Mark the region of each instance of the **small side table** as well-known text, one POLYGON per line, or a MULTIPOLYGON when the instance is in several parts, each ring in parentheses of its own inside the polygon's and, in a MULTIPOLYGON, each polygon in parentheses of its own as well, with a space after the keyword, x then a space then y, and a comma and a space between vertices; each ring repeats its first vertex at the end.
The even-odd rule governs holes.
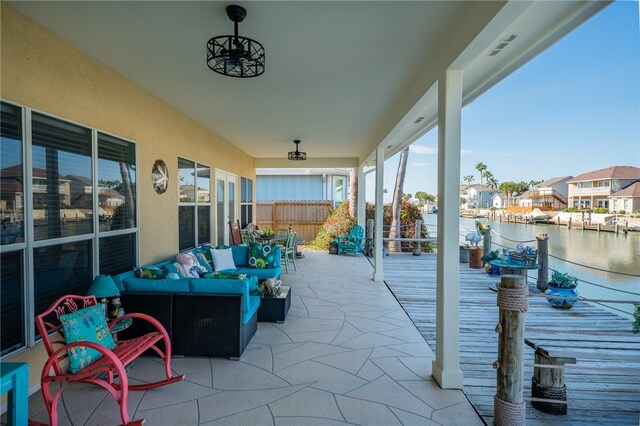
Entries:
POLYGON ((28 421, 28 385, 29 379, 27 363, 0 363, 0 392, 3 394, 8 391, 7 421, 7 425, 26 426, 28 421))
POLYGON ((284 323, 291 303, 291 291, 290 286, 281 286, 280 290, 277 294, 271 295, 266 295, 261 298, 258 310, 258 321, 263 322, 271 322, 284 323))
POLYGON ((528 287, 527 276, 527 270, 537 270, 542 266, 539 264, 529 265, 509 263, 506 263, 499 259, 497 260, 493 260, 489 263, 493 266, 501 267, 501 274, 506 275, 521 275, 525 277, 525 282, 528 287))

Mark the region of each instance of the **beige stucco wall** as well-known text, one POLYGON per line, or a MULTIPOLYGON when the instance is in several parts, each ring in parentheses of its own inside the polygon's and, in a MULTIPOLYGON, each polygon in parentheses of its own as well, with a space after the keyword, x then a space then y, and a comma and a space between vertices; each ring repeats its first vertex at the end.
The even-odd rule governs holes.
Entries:
MULTIPOLYGON (((135 141, 138 148, 138 186, 140 217, 140 264, 146 264, 165 259, 178 252, 177 204, 178 196, 177 157, 181 156, 238 175, 255 179, 254 158, 202 126, 109 68, 80 51, 59 37, 2 3, 1 7, 0 98, 7 100, 65 119, 135 141), (168 191, 161 195, 156 194, 151 183, 151 169, 155 159, 163 159, 169 168, 170 183, 168 191)), ((32 349, 12 357, 7 361, 31 361, 30 371, 31 385, 37 383, 43 358, 32 349)), ((238 183, 236 201, 240 198, 238 183)))

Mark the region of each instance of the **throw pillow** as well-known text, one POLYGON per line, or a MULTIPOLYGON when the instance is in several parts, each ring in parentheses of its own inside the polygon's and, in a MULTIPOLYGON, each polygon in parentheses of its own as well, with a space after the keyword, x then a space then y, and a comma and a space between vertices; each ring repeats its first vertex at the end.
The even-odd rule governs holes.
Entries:
POLYGON ((209 261, 206 257, 204 253, 199 249, 197 249, 192 252, 194 253, 199 264, 202 268, 200 269, 203 269, 204 273, 209 273, 213 271, 211 265, 210 267, 209 261))
POLYGON ((169 262, 162 267, 168 271, 168 278, 177 279, 192 278, 178 261, 169 262))
MULTIPOLYGON (((109 349, 114 349, 116 345, 107 326, 102 306, 99 304, 82 309, 59 317, 63 328, 65 340, 67 344, 79 341, 87 341, 99 344, 109 349)), ((83 368, 101 358, 102 354, 95 350, 84 346, 76 346, 68 349, 67 350, 71 373, 76 373, 83 368)))
POLYGON ((192 251, 187 253, 182 253, 177 255, 176 257, 180 263, 187 272, 191 277, 197 278, 201 275, 207 272, 204 267, 200 265, 200 263, 197 259, 196 255, 192 251))
POLYGON ((268 268, 274 268, 276 259, 274 254, 276 246, 269 244, 252 244, 249 248, 249 258, 248 263, 250 267, 259 269, 268 268))
POLYGON ((211 255, 210 250, 214 248, 210 245, 211 244, 205 243, 200 246, 201 253, 202 252, 203 253, 207 260, 207 263, 211 262, 211 255))
POLYGON ((248 277, 244 274, 229 272, 212 272, 214 273, 207 274, 203 277, 205 278, 212 279, 231 279, 240 280, 245 279, 248 277))
POLYGON ((134 273, 138 278, 149 279, 163 279, 167 277, 168 271, 165 269, 154 267, 144 267, 140 268, 134 269, 134 273))
POLYGON ((214 267, 215 272, 226 270, 235 270, 236 266, 234 262, 232 254, 232 250, 229 248, 227 249, 215 249, 211 251, 214 267))

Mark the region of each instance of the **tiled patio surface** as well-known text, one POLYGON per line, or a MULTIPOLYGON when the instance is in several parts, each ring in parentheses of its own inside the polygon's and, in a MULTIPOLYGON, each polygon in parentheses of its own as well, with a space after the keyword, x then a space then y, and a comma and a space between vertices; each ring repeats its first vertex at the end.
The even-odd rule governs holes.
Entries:
MULTIPOLYGON (((187 374, 185 381, 162 388, 130 393, 130 413, 134 419, 146 418, 148 425, 333 425, 346 424, 369 425, 483 425, 462 391, 440 389, 430 376, 433 353, 384 283, 371 282, 372 267, 364 257, 336 256, 315 252, 305 252, 306 258, 298 261, 298 271, 282 275, 283 283, 292 287, 292 307, 284 324, 258 323, 258 330, 239 361, 214 358, 175 358, 172 365, 174 372, 187 374)), ((91 386, 77 385, 64 391, 59 413, 60 424, 87 425, 113 425, 121 422, 116 404, 106 392, 91 386)), ((152 357, 136 360, 128 375, 133 382, 154 380, 161 377, 161 364, 152 357)), ((40 393, 29 398, 31 419, 48 423, 40 393)))

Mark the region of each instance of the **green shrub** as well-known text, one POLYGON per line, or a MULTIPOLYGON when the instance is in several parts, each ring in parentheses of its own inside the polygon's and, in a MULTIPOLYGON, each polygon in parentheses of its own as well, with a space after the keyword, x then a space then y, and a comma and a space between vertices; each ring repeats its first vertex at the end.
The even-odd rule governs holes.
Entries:
POLYGON ((626 211, 624 210, 619 210, 619 212, 617 213, 622 214, 626 214, 626 211))
POLYGON ((577 207, 568 207, 562 210, 564 212, 579 212, 579 208, 577 207))
POLYGON ((635 304, 635 312, 633 313, 634 321, 632 328, 633 333, 637 333, 636 334, 640 332, 640 304, 635 304))
POLYGON ((608 208, 604 207, 599 207, 594 210, 595 213, 607 213, 609 212, 608 208))
MULTIPOLYGON (((404 200, 402 201, 400 222, 401 228, 401 235, 398 237, 409 238, 415 238, 415 227, 414 225, 416 220, 423 220, 420 207, 404 200)), ((390 203, 383 206, 383 238, 388 237, 392 219, 391 210, 392 206, 390 203)), ((375 205, 371 203, 366 203, 366 219, 374 219, 375 211, 375 205)), ((420 245, 423 252, 429 252, 434 251, 435 245, 428 243, 420 245)), ((413 249, 413 243, 402 243, 402 252, 411 252, 413 249)), ((428 234, 426 225, 423 222, 419 238, 427 238, 428 234)))
POLYGON ((557 271, 553 271, 550 283, 554 284, 558 287, 566 288, 570 288, 574 287, 578 285, 577 280, 578 279, 567 273, 562 273, 557 271))
POLYGON ((349 215, 349 202, 346 201, 342 203, 335 209, 330 212, 326 221, 320 228, 315 239, 310 245, 319 249, 328 249, 329 243, 339 236, 347 235, 353 226, 357 224, 356 220, 349 215))

